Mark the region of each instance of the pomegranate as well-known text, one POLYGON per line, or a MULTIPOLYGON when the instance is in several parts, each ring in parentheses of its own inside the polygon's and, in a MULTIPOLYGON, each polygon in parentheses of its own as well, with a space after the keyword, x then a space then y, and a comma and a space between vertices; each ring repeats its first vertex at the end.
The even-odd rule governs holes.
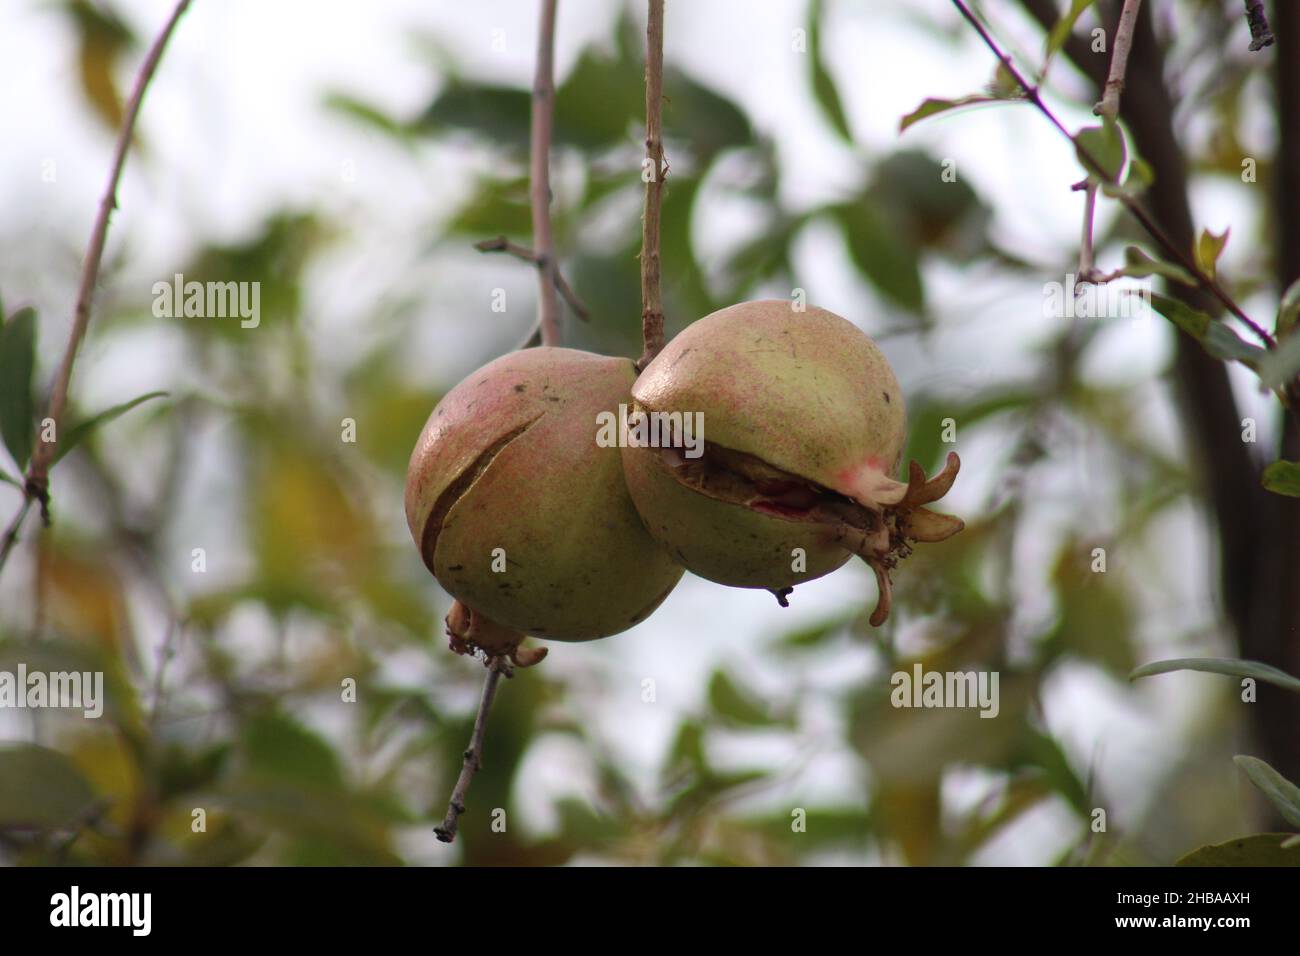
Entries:
POLYGON ((631 360, 544 346, 510 353, 477 370, 443 397, 429 418, 410 458, 405 499, 408 526, 427 566, 443 587, 461 603, 447 620, 454 650, 508 653, 525 634, 565 641, 589 640, 616 634, 647 618, 675 586, 683 572, 643 526, 625 486, 618 448, 597 444, 598 415, 625 403, 636 372, 631 360))
POLYGON ((880 596, 871 620, 877 627, 887 619, 891 604, 891 572, 917 541, 940 541, 962 530, 962 521, 924 508, 951 488, 961 461, 951 452, 943 471, 928 481, 920 465, 912 461, 906 483, 894 479, 907 436, 902 390, 880 349, 848 320, 811 305, 801 312, 782 299, 740 303, 704 317, 676 336, 639 376, 632 389, 634 414, 700 414, 704 428, 703 454, 691 459, 679 449, 624 442, 623 463, 628 489, 647 528, 684 567, 705 578, 726 585, 773 590, 781 601, 790 587, 834 571, 856 552, 874 569, 880 596))

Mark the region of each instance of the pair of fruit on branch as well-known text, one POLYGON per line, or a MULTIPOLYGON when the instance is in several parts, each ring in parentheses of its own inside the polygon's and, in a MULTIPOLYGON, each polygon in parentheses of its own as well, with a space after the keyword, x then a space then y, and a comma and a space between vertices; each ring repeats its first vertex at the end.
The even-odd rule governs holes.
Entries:
POLYGON ((526 636, 578 642, 617 634, 647 618, 675 587, 685 569, 722 585, 773 590, 781 601, 792 586, 829 574, 856 553, 873 569, 880 592, 871 624, 882 625, 891 610, 891 573, 915 541, 938 542, 963 529, 961 520, 926 508, 949 490, 960 466, 955 452, 932 480, 914 460, 904 482, 894 478, 907 439, 904 400, 898 381, 879 348, 850 322, 826 310, 769 299, 730 306, 689 325, 638 376, 632 360, 544 346, 506 354, 473 373, 448 393, 433 411, 411 455, 405 500, 409 528, 428 568, 457 602, 447 620, 452 649, 531 664, 544 657, 545 648, 520 648, 526 636), (630 400, 635 412, 702 414, 707 436, 702 456, 685 456, 680 449, 596 441, 597 421, 630 400))

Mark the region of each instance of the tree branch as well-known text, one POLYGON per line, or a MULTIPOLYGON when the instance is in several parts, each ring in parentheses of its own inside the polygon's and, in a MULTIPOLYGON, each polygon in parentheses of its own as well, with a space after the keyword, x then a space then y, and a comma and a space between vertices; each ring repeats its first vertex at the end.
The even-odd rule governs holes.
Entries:
POLYGON ((468 748, 463 752, 464 762, 451 796, 447 812, 442 825, 435 828, 435 834, 442 843, 453 843, 457 832, 459 818, 465 811, 465 801, 468 789, 475 774, 482 767, 482 753, 487 719, 501 676, 512 676, 509 663, 504 656, 490 658, 487 663, 488 671, 468 748))
MULTIPOLYGON (((530 131, 530 188, 534 241, 532 251, 511 243, 504 236, 475 244, 480 251, 502 251, 537 264, 539 279, 539 304, 538 327, 542 346, 555 346, 560 343, 557 290, 563 284, 556 262, 550 211, 549 157, 552 138, 554 95, 553 70, 555 25, 558 0, 541 0, 530 131)), ((546 655, 544 650, 523 657, 515 646, 507 652, 487 656, 485 663, 488 669, 469 745, 442 824, 434 829, 438 840, 448 844, 455 840, 460 815, 464 813, 466 793, 482 761, 482 750, 488 716, 501 676, 512 676, 511 658, 522 666, 530 666, 546 655)), ((475 613, 457 600, 447 622, 453 650, 467 654, 466 636, 473 634, 475 613)))
POLYGON ((663 34, 664 0, 648 0, 647 51, 645 76, 646 98, 646 154, 649 164, 643 211, 643 241, 640 259, 641 268, 643 353, 636 366, 642 370, 661 350, 664 343, 664 319, 661 294, 660 240, 662 192, 667 169, 664 159, 662 136, 663 34))
POLYGON ((1081 188, 1085 195, 1085 201, 1079 258, 1078 277, 1080 282, 1089 282, 1097 278, 1098 271, 1095 266, 1094 249, 1094 223, 1097 191, 1098 187, 1095 181, 1090 178, 1074 188, 1081 188))
POLYGON ((557 273, 550 209, 551 197, 549 163, 553 124, 554 90, 553 76, 554 40, 557 0, 541 0, 531 115, 530 145, 530 189, 533 230, 533 251, 539 274, 539 326, 543 345, 552 346, 560 344, 559 309, 556 293, 557 273))
POLYGON ((48 523, 48 474, 57 450, 58 432, 66 405, 73 365, 89 324, 94 290, 102 260, 111 215, 117 204, 117 191, 144 96, 177 24, 193 0, 180 0, 150 48, 140 69, 125 108, 106 188, 100 202, 83 263, 74 310, 73 327, 60 365, 53 381, 46 417, 53 422, 53 441, 38 440, 34 447, 25 482, 23 503, 8 528, 0 547, 0 571, 8 559, 33 500, 40 501, 43 519, 48 523))
POLYGON ((18 540, 20 529, 30 509, 34 496, 24 493, 24 497, 17 512, 7 527, 2 539, 0 539, 0 570, 2 570, 18 540))
POLYGON ((1142 0, 1125 0, 1113 41, 1113 47, 1109 73, 1103 89, 1103 98, 1094 109, 1094 114, 1114 120, 1118 119, 1121 95, 1124 88, 1129 53, 1132 43, 1133 34, 1142 0))
MULTIPOLYGON (((542 259, 532 250, 509 241, 504 235, 474 243, 474 248, 483 253, 502 252, 533 264, 540 268, 542 259)), ((574 314, 583 321, 589 321, 590 311, 564 277, 557 265, 552 271, 556 288, 574 314)))
MULTIPOLYGON (((1137 200, 1129 196, 1119 196, 1118 200, 1168 256, 1175 260, 1196 280, 1198 285, 1213 296, 1235 317, 1241 321, 1270 349, 1276 346, 1275 338, 1248 316, 1226 292, 1214 277, 1209 276, 1198 265, 1189 251, 1191 243, 1181 244, 1172 240, 1158 223, 1150 217, 1137 200)), ((1067 138, 1073 143, 1081 159, 1091 168, 1102 168, 1102 164, 1075 138, 1042 99, 1036 86, 1031 85, 971 11, 964 0, 952 0, 954 5, 975 30, 1025 94, 1027 100, 1067 138)), ((1281 393, 1284 403, 1290 402, 1289 389, 1281 393)))

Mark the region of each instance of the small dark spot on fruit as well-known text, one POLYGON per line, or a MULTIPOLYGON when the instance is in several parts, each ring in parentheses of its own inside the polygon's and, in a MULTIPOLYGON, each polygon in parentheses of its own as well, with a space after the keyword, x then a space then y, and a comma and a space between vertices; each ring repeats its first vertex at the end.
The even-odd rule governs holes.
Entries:
POLYGON ((455 566, 450 566, 448 570, 453 571, 459 571, 464 569, 464 565, 457 565, 455 566))
POLYGON ((517 393, 521 393, 526 391, 527 386, 524 384, 516 384, 514 387, 514 391, 517 393))
POLYGON ((888 392, 882 392, 883 397, 887 404, 891 402, 888 392))

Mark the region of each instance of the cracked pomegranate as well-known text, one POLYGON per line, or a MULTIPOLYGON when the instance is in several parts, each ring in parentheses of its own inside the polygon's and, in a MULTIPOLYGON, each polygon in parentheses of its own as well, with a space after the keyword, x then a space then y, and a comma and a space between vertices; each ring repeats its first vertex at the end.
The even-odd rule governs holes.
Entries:
POLYGON ((702 456, 693 459, 672 448, 623 447, 623 462, 628 488, 646 526, 683 566, 704 578, 730 586, 771 589, 776 593, 833 571, 857 553, 874 569, 880 599, 870 621, 877 626, 887 618, 891 604, 891 573, 915 541, 940 541, 962 530, 962 521, 923 507, 941 498, 954 482, 960 463, 954 452, 939 475, 929 480, 914 461, 905 483, 894 478, 907 436, 902 389, 882 353, 866 335, 840 316, 812 306, 798 312, 784 299, 740 303, 702 318, 677 335, 644 370, 632 388, 636 412, 702 413, 706 439, 702 456))
POLYGON ((674 587, 683 572, 643 527, 625 486, 618 449, 596 445, 597 415, 624 403, 636 373, 630 360, 567 349, 542 347, 507 354, 473 373, 442 398, 423 429, 409 463, 405 502, 408 525, 426 564, 444 588, 466 606, 448 618, 454 648, 463 651, 479 646, 489 654, 509 651, 502 629, 559 640, 589 640, 621 632, 647 617, 674 587))

